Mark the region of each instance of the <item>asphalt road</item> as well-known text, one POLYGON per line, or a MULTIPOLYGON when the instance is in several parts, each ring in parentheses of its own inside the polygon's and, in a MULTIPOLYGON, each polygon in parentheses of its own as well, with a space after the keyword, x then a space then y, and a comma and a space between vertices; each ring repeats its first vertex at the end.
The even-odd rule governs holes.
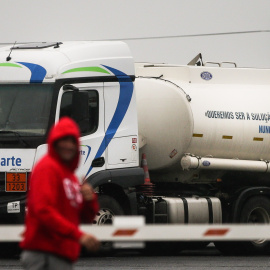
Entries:
MULTIPOLYGON (((104 269, 109 270, 140 269, 179 269, 183 270, 200 269, 204 270, 205 269, 225 270, 230 269, 269 269, 270 265, 270 256, 254 256, 244 257, 222 256, 217 250, 212 247, 203 250, 182 252, 175 256, 170 256, 144 255, 138 252, 119 252, 113 256, 93 257, 86 257, 80 258, 75 267, 75 270, 104 269)), ((22 269, 18 256, 13 257, 15 258, 0 258, 0 270, 9 269, 15 270, 22 269)))

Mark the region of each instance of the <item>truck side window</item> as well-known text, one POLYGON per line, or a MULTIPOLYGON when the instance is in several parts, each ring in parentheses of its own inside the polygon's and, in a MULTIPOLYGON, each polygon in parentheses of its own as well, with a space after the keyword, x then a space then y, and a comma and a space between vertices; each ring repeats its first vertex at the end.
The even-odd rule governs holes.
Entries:
MULTIPOLYGON (((82 125, 78 123, 81 129, 81 134, 84 135, 90 134, 94 133, 97 129, 98 128, 99 112, 99 105, 98 92, 95 90, 90 90, 88 91, 83 91, 88 93, 88 113, 87 117, 84 121, 88 122, 87 123, 82 125)), ((64 116, 68 116, 69 117, 74 118, 73 115, 72 107, 73 93, 72 91, 68 91, 63 94, 61 102, 60 111, 60 118, 64 116)))

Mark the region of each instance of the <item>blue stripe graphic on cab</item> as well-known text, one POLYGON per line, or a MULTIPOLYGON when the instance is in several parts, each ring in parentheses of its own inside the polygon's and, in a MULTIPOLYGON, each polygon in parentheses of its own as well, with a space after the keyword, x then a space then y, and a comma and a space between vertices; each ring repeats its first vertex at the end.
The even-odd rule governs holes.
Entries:
POLYGON ((24 62, 18 62, 18 63, 23 65, 27 67, 31 72, 30 84, 31 83, 42 83, 45 77, 47 72, 45 68, 37 64, 30 63, 24 62))
MULTIPOLYGON (((102 156, 102 155, 113 138, 119 127, 127 111, 130 104, 133 93, 133 87, 134 89, 133 83, 130 77, 124 73, 118 70, 104 65, 105 69, 106 68, 114 74, 117 78, 119 82, 120 86, 120 90, 118 102, 117 107, 110 123, 105 133, 105 135, 94 159, 95 159, 102 156)), ((92 168, 92 166, 91 166, 86 174, 86 176, 91 172, 92 168)))
POLYGON ((91 147, 87 145, 82 145, 88 148, 88 151, 87 156, 84 163, 85 164, 88 159, 89 156, 91 151, 91 147))

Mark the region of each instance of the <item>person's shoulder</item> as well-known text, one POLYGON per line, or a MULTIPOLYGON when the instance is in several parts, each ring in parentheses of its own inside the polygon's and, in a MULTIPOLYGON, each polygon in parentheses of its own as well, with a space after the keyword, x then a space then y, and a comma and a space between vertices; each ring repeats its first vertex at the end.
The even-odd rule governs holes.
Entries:
POLYGON ((52 158, 48 155, 46 155, 38 161, 34 167, 33 172, 38 171, 53 171, 57 170, 57 162, 52 158))

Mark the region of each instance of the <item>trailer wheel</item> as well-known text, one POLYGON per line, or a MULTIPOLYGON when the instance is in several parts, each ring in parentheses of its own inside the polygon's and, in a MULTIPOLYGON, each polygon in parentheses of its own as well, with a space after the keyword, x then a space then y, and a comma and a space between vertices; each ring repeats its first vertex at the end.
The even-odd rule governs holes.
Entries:
MULTIPOLYGON (((267 197, 261 196, 256 196, 248 200, 243 207, 240 216, 240 223, 257 224, 266 224, 270 223, 270 201, 267 197)), ((264 254, 268 253, 270 249, 270 243, 264 239, 259 239, 254 241, 240 242, 215 242, 216 247, 223 253, 229 255, 264 254)))

